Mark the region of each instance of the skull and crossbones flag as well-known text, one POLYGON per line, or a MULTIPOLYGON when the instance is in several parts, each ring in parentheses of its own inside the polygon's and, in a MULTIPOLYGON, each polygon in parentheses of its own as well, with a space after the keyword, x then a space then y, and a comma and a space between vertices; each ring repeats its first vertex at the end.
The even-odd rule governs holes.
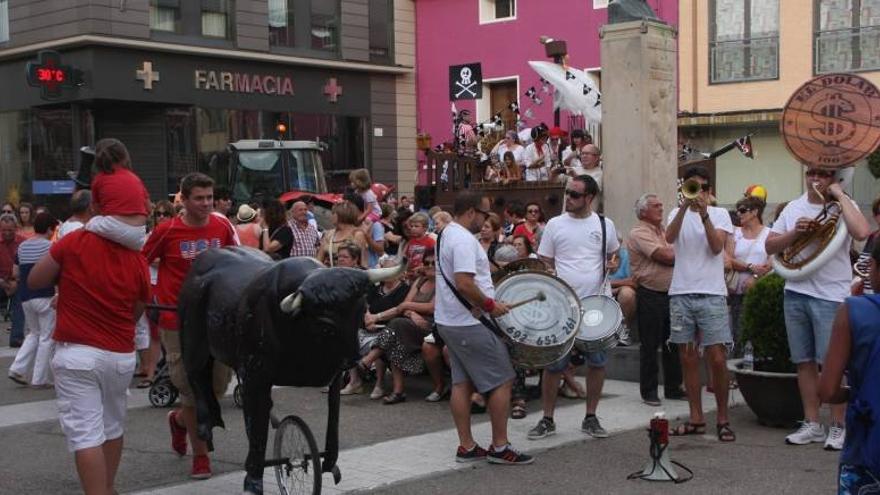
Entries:
POLYGON ((747 135, 740 138, 735 141, 735 145, 744 156, 750 159, 754 159, 753 149, 750 137, 752 135, 747 135))
POLYGON ((473 63, 469 64, 450 66, 449 71, 450 101, 462 100, 482 99, 482 72, 480 63, 473 63))

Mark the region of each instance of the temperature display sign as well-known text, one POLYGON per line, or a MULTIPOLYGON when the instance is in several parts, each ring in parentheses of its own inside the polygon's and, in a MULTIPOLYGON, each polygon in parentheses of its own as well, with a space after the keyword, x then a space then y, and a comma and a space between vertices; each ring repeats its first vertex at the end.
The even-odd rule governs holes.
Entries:
POLYGON ((69 66, 62 65, 60 53, 52 51, 41 51, 38 55, 38 60, 29 62, 26 68, 27 83, 31 86, 40 88, 42 99, 48 99, 61 97, 63 88, 76 87, 79 78, 77 70, 69 66))

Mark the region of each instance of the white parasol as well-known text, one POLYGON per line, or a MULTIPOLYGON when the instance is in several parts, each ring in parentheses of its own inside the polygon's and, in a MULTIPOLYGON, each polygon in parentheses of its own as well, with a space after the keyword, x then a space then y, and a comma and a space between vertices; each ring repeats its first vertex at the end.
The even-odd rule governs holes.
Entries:
POLYGON ((528 61, 529 65, 544 79, 554 86, 555 90, 554 97, 554 108, 559 108, 578 115, 583 115, 592 123, 601 123, 601 96, 598 88, 586 72, 572 67, 566 68, 559 64, 545 61, 528 61))

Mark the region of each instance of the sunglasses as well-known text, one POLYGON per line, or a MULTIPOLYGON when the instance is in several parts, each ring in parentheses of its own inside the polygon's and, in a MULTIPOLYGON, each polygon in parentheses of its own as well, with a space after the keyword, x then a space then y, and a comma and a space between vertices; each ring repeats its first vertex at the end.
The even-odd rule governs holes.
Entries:
POLYGON ((165 217, 170 218, 172 217, 172 213, 170 212, 162 211, 158 211, 154 213, 155 218, 156 217, 165 217))
POLYGON ((2 212, 4 214, 14 214, 14 210, 3 209, 2 212))
POLYGON ((540 213, 540 210, 538 209, 529 209, 528 208, 527 213, 540 213))
POLYGON ((807 177, 816 176, 824 178, 828 178, 833 176, 833 172, 822 170, 817 170, 813 169, 815 170, 808 170, 805 174, 807 177))
POLYGON ((565 190, 565 195, 570 197, 574 199, 580 199, 585 197, 589 194, 570 190, 565 190))
POLYGON ((742 215, 748 212, 752 211, 752 209, 743 207, 741 207, 736 210, 738 214, 742 215))

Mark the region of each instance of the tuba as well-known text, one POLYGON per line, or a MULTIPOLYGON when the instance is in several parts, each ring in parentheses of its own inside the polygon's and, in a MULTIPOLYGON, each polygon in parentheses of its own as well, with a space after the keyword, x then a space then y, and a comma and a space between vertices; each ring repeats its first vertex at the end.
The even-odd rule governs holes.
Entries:
POLYGON ((792 244, 781 252, 773 256, 772 261, 775 272, 787 280, 796 281, 809 277, 828 261, 841 247, 847 238, 848 232, 845 222, 841 218, 842 211, 840 203, 836 201, 827 201, 826 197, 813 185, 814 190, 825 200, 822 211, 813 219, 809 230, 798 235, 792 244))

